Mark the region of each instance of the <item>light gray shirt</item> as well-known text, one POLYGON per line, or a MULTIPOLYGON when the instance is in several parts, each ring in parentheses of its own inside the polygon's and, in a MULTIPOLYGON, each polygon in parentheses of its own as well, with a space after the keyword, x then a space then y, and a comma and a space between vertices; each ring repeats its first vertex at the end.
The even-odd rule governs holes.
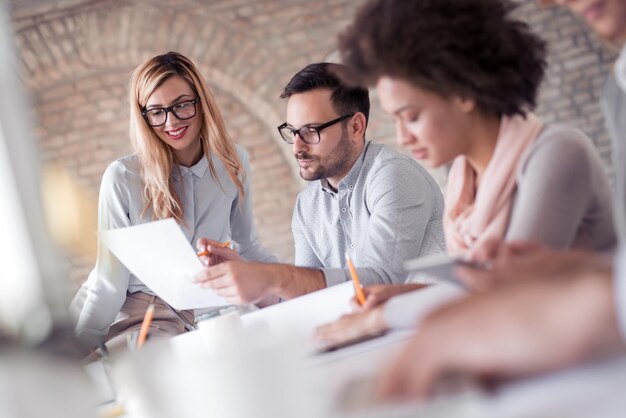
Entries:
POLYGON ((518 240, 535 241, 553 248, 576 248, 603 251, 612 250, 616 244, 613 217, 612 191, 603 164, 590 139, 578 129, 556 124, 546 126, 524 156, 517 174, 517 187, 510 220, 505 237, 506 241, 518 240))
POLYGON ((615 176, 615 221, 620 243, 620 251, 616 252, 614 268, 614 289, 616 310, 623 337, 626 341, 626 68, 624 64, 626 59, 626 46, 622 51, 615 67, 615 72, 610 75, 605 83, 602 104, 607 127, 612 140, 612 146, 613 165, 615 176))
MULTIPOLYGON (((237 189, 218 157, 212 158, 219 184, 211 176, 206 157, 191 167, 177 166, 172 175, 174 187, 182 202, 185 224, 180 226, 193 248, 198 238, 205 237, 220 241, 233 241, 241 255, 246 259, 272 262, 276 259, 260 246, 253 219, 252 210, 248 156, 243 147, 236 145, 246 175, 244 186, 245 196, 241 201, 237 189)), ((92 346, 103 340, 125 300, 127 290, 132 293, 140 291, 150 294, 154 293, 116 259, 104 246, 100 245, 96 264, 82 290, 87 292, 78 320, 77 336, 92 346)), ((138 157, 131 155, 111 163, 104 173, 101 184, 99 202, 99 230, 120 228, 152 221, 151 208, 144 212, 143 185, 138 157)))
POLYGON ((442 223, 443 207, 443 196, 434 179, 415 160, 384 145, 367 141, 363 151, 349 172, 339 183, 335 193, 326 180, 313 181, 298 196, 293 215, 292 226, 295 243, 295 264, 299 266, 322 269, 328 287, 351 279, 345 258, 346 250, 350 254, 363 285, 402 283, 408 278, 403 266, 405 261, 412 258, 445 252, 442 223))
POLYGON ((614 258, 614 290, 616 311, 619 326, 621 330, 622 339, 626 340, 626 245, 621 245, 614 258))

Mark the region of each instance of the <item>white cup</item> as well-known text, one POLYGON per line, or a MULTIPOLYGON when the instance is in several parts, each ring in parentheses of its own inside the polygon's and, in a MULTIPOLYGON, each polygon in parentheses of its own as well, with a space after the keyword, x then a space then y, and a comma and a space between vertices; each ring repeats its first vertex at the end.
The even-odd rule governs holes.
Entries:
POLYGON ((231 310, 220 315, 204 320, 198 322, 197 327, 207 348, 210 353, 220 352, 226 348, 236 345, 243 335, 243 325, 240 316, 236 310, 231 310))

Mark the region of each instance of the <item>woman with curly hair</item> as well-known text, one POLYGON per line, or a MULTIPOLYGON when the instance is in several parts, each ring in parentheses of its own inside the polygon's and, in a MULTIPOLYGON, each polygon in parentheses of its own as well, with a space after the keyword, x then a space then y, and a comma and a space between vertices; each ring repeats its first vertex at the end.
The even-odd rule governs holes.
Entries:
MULTIPOLYGON (((372 0, 360 9, 353 23, 339 38, 340 55, 350 70, 343 77, 376 87, 383 108, 394 117, 398 142, 430 168, 451 164, 445 197, 444 230, 448 252, 456 256, 482 261, 490 259, 501 242, 535 242, 556 249, 574 248, 601 251, 611 250, 616 242, 613 225, 611 188, 602 163, 588 137, 578 130, 563 125, 543 122, 532 112, 546 65, 544 41, 530 31, 527 24, 512 17, 513 2, 498 0, 372 0)), ((458 297, 459 293, 438 285, 423 290, 395 299, 385 306, 381 304, 396 295, 423 287, 417 284, 367 288, 366 321, 355 314, 319 330, 318 338, 331 344, 348 337, 347 333, 378 332, 389 327, 414 326, 425 313, 419 300, 432 300, 436 292, 443 292, 442 299, 458 297)), ((485 289, 490 283, 467 283, 474 289, 485 289)))

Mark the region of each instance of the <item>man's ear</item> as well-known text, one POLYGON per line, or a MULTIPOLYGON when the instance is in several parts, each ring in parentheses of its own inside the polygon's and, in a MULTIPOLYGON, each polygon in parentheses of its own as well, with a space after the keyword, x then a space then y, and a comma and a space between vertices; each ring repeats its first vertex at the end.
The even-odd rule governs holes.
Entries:
POLYGON ((356 112, 354 116, 350 120, 348 127, 351 133, 355 136, 364 137, 367 123, 367 120, 364 114, 360 112, 356 112))

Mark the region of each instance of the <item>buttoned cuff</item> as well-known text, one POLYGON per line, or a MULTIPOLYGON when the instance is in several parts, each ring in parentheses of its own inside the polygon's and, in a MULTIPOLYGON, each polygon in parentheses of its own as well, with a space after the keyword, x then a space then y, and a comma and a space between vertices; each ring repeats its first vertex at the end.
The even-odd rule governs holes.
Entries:
POLYGON ((614 261, 614 293, 617 319, 623 339, 626 341, 626 246, 622 245, 616 253, 614 261))
POLYGON ((348 280, 350 280, 346 271, 340 268, 331 268, 329 269, 321 269, 324 275, 327 287, 333 286, 338 284, 343 283, 348 280))

